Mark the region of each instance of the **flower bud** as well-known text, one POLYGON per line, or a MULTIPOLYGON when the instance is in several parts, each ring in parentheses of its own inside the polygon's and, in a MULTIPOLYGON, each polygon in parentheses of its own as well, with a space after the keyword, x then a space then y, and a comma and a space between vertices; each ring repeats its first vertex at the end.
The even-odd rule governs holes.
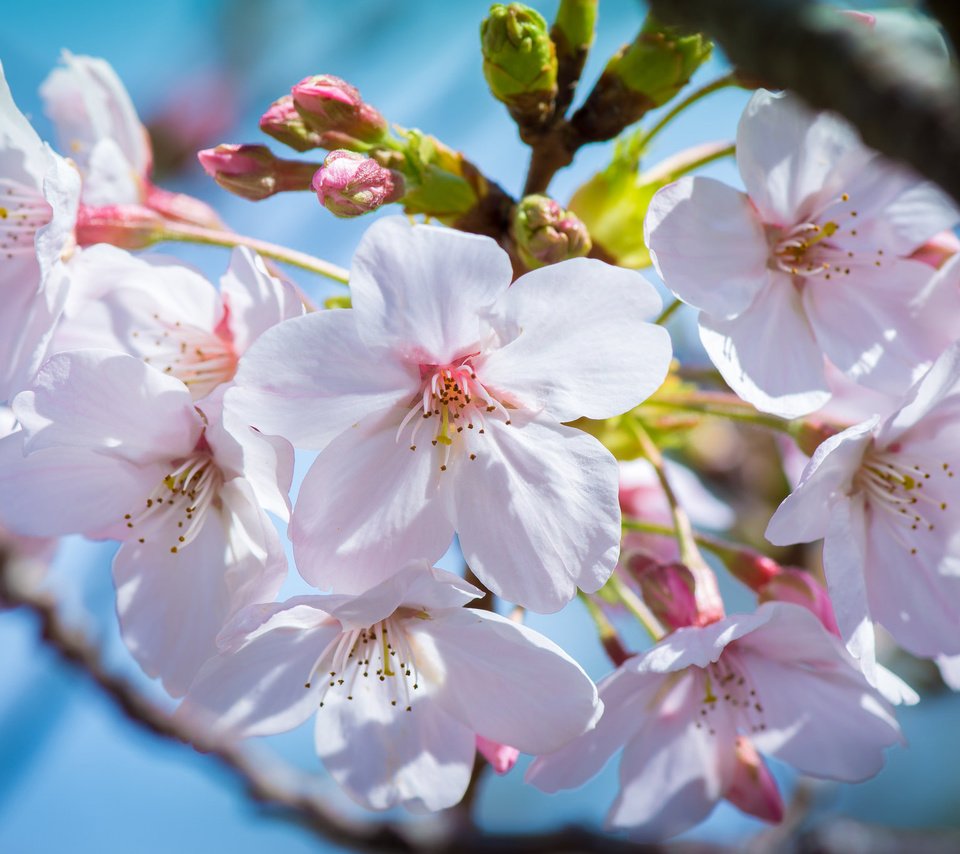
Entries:
POLYGON ((519 756, 519 749, 490 740, 477 734, 476 739, 476 750, 483 756, 498 775, 503 775, 510 771, 516 763, 519 756))
POLYGON ((827 630, 836 635, 840 635, 832 603, 826 590, 812 574, 802 569, 788 567, 784 567, 757 590, 759 602, 777 601, 788 602, 799 605, 811 611, 820 621, 827 630))
POLYGON ((305 190, 310 188, 315 164, 282 160, 276 157, 266 146, 250 144, 222 144, 214 148, 198 152, 198 158, 205 171, 222 187, 235 194, 253 201, 261 200, 281 191, 305 190))
POLYGON ((75 238, 78 246, 85 246, 101 243, 107 243, 124 249, 131 250, 146 248, 163 239, 167 222, 161 215, 147 207, 139 205, 118 205, 90 206, 81 204, 78 210, 75 232, 75 238))
POLYGON ((404 180, 401 174, 380 165, 376 160, 351 151, 335 150, 327 156, 322 167, 314 175, 312 185, 320 201, 326 208, 339 217, 354 217, 373 211, 385 204, 399 200, 404 194, 404 180))
POLYGON ((493 4, 488 17, 481 23, 481 45, 483 56, 483 72, 493 95, 507 105, 521 129, 539 127, 552 118, 554 102, 557 94, 557 62, 555 46, 549 35, 547 22, 537 11, 520 3, 493 4))
POLYGON ((261 117, 259 124, 261 130, 278 141, 300 152, 317 148, 324 147, 321 135, 307 126, 303 118, 296 109, 292 95, 285 95, 273 103, 261 117))
POLYGON ((341 147, 353 147, 347 143, 373 144, 383 140, 387 131, 387 122, 378 110, 363 101, 357 89, 339 78, 331 75, 314 75, 303 80, 292 88, 292 97, 296 107, 308 127, 322 135, 335 134, 340 141, 341 147))
POLYGON ((629 554, 621 561, 627 572, 639 586, 642 598, 661 623, 670 629, 702 624, 695 592, 695 578, 689 568, 680 563, 663 563, 644 552, 638 551, 629 554))
POLYGON ((775 780, 764 762, 749 739, 743 736, 738 736, 736 742, 736 755, 732 778, 723 796, 743 812, 765 821, 776 823, 782 821, 784 814, 784 806, 775 780))
POLYGON ((542 195, 526 196, 516 207, 511 225, 513 236, 522 259, 528 267, 535 268, 586 255, 591 250, 591 241, 587 229, 577 216, 565 210, 554 200, 542 195))

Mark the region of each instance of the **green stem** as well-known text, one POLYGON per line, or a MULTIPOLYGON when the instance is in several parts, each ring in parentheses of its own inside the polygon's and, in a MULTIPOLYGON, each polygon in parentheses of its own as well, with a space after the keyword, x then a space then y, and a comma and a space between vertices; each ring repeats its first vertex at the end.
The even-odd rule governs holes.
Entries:
POLYGON ((282 246, 253 238, 224 231, 218 231, 188 224, 171 222, 167 224, 157 242, 172 241, 227 247, 245 246, 268 258, 295 266, 344 284, 348 283, 349 274, 346 269, 310 255, 282 246))
POLYGON ((639 181, 644 184, 669 183, 703 166, 715 161, 735 154, 736 148, 735 143, 722 141, 701 144, 682 151, 660 162, 650 169, 642 173, 639 181))
MULTIPOLYGON (((675 530, 670 526, 630 518, 632 519, 622 519, 621 526, 625 530, 672 538, 676 536, 675 530)), ((697 545, 721 557, 728 556, 735 547, 725 541, 705 535, 694 533, 694 539, 697 545)))
POLYGON ((683 303, 678 299, 674 299, 660 314, 654 322, 658 325, 664 325, 681 306, 683 303))
POLYGON ((743 407, 732 405, 684 399, 674 400, 665 397, 655 399, 644 405, 646 409, 661 408, 673 411, 699 414, 747 423, 793 436, 796 430, 795 422, 758 412, 748 405, 743 407))
POLYGON ((612 589, 627 609, 643 626, 653 640, 658 641, 666 634, 665 629, 657 618, 639 596, 624 583, 615 571, 607 583, 612 589))
POLYGON ((630 653, 624 647, 616 629, 596 601, 582 591, 577 594, 588 612, 595 625, 601 643, 614 665, 618 666, 630 657, 630 653))
POLYGON ((690 106, 706 96, 725 87, 736 85, 735 76, 731 73, 719 78, 693 91, 671 109, 644 135, 643 142, 644 146, 649 145, 650 141, 656 136, 675 118, 690 106))

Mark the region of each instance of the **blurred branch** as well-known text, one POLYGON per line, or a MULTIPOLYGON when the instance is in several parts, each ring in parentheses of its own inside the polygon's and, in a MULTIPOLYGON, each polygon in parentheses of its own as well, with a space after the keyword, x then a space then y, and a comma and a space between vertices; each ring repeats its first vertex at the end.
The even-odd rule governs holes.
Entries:
POLYGON ((960 201, 960 83, 954 69, 932 63, 908 63, 867 28, 853 26, 833 9, 813 0, 650 0, 650 8, 664 21, 707 33, 720 44, 732 64, 742 73, 770 85, 794 90, 816 109, 831 109, 843 115, 857 127, 866 143, 889 156, 906 162, 960 201))
POLYGON ((306 792, 297 790, 296 779, 302 776, 284 769, 282 774, 255 761, 237 746, 203 739, 141 694, 130 682, 108 671, 96 646, 80 631, 64 623, 53 597, 36 586, 6 560, 6 555, 0 551, 0 606, 24 608, 38 619, 42 641, 63 660, 83 672, 116 705, 131 722, 161 738, 186 743, 218 760, 243 786, 247 795, 274 816, 299 824, 325 840, 361 851, 414 852, 425 854, 484 854, 507 851, 519 854, 601 854, 656 854, 665 850, 658 846, 637 845, 575 826, 540 835, 492 834, 454 820, 444 831, 419 835, 417 825, 406 826, 380 821, 354 821, 306 792))

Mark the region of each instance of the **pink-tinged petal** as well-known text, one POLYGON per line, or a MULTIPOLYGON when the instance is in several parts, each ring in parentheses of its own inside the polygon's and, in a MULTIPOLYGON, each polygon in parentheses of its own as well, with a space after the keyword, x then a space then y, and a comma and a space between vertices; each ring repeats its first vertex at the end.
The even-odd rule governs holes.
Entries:
POLYGON ((52 447, 23 456, 23 436, 15 433, 0 440, 0 519, 4 526, 17 533, 34 536, 59 536, 74 533, 84 533, 91 536, 120 538, 126 535, 125 515, 141 508, 146 498, 168 471, 164 464, 135 465, 121 458, 82 448, 52 447))
POLYGON ((804 311, 800 296, 787 275, 773 274, 769 286, 759 292, 752 304, 737 317, 728 320, 705 314, 700 315, 700 336, 707 353, 726 381, 738 395, 762 411, 789 418, 813 412, 823 406, 831 396, 824 372, 823 356, 804 311))
POLYGON ((299 572, 311 584, 345 593, 359 593, 384 580, 405 563, 418 558, 437 560, 449 546, 453 533, 438 486, 439 473, 429 444, 413 452, 396 438, 402 411, 369 417, 344 432, 322 451, 305 477, 292 515, 291 532, 299 572))
POLYGON ((256 607, 240 613, 234 622, 244 624, 248 636, 205 663, 176 714, 179 719, 200 729, 243 736, 270 735, 290 730, 302 724, 317 710, 325 682, 311 679, 318 660, 331 643, 340 636, 339 625, 305 598, 274 606, 258 621, 256 607))
POLYGON ((401 606, 419 612, 431 613, 438 609, 458 609, 483 595, 481 591, 458 576, 430 565, 427 561, 413 560, 384 580, 359 595, 333 594, 324 597, 324 608, 342 624, 344 630, 362 629, 389 617, 401 606))
POLYGON ((884 393, 902 394, 960 334, 960 292, 955 281, 949 281, 919 262, 893 258, 884 261, 882 267, 852 267, 849 275, 836 274, 834 279, 826 281, 821 277, 808 279, 803 289, 803 305, 821 350, 839 369, 855 380, 884 393), (942 282, 950 289, 937 288, 942 282))
POLYGON ((475 735, 470 729, 452 718, 422 690, 413 700, 410 711, 389 704, 391 696, 377 681, 356 680, 349 700, 339 691, 329 693, 316 717, 315 746, 326 769, 348 795, 367 808, 381 810, 400 804, 415 812, 433 811, 453 806, 462 798, 468 784, 475 757, 475 735))
POLYGON ((746 195, 714 179, 685 177, 657 192, 650 203, 645 222, 645 239, 656 269, 666 285, 683 301, 719 318, 733 317, 746 309, 769 280, 768 259, 770 251, 762 223, 746 195))
POLYGON ((113 204, 128 205, 140 204, 144 195, 144 186, 140 177, 116 141, 112 139, 101 139, 94 142, 85 157, 85 162, 82 167, 83 171, 82 200, 87 206, 104 206, 113 204))
MULTIPOLYGON (((867 592, 871 615, 885 627, 899 644, 915 655, 926 658, 960 653, 960 578, 941 574, 937 570, 939 550, 928 556, 920 545, 916 555, 905 544, 897 519, 888 521, 878 514, 871 522, 867 539, 864 566, 867 577, 867 592)), ((912 541, 922 545, 922 538, 918 537, 912 541)))
POLYGON ((233 250, 229 268, 221 280, 220 294, 228 313, 229 327, 233 337, 233 346, 237 354, 243 354, 258 337, 269 328, 284 320, 302 315, 305 307, 296 291, 290 284, 279 279, 269 273, 262 258, 245 247, 239 247, 233 250))
MULTIPOLYGON (((135 178, 147 178, 152 158, 148 136, 122 83, 110 65, 104 59, 74 55, 65 51, 62 57, 64 67, 54 69, 41 86, 40 94, 44 101, 45 111, 54 122, 61 150, 67 152, 86 170, 96 145, 100 140, 111 140, 135 178)), ((108 199, 100 203, 117 203, 140 200, 139 196, 132 199, 108 199)))
POLYGON ((701 723, 699 712, 703 689, 701 681, 690 674, 675 686, 637 736, 627 745, 620 763, 621 789, 607 816, 607 827, 629 830, 632 839, 655 840, 671 837, 700 822, 710 813, 729 785, 734 767, 735 728, 729 716, 720 708, 708 723, 701 723))
POLYGON ((532 754, 547 753, 558 749, 590 728, 599 716, 603 706, 598 703, 596 687, 580 666, 556 645, 540 634, 496 614, 472 609, 455 609, 422 621, 410 621, 407 629, 412 640, 425 635, 431 639, 444 676, 432 700, 475 733, 532 754))
POLYGON ((864 454, 870 444, 878 419, 873 418, 830 437, 819 445, 804 470, 797 488, 783 501, 769 522, 766 532, 767 540, 776 545, 788 545, 800 542, 811 542, 824 536, 830 523, 835 497, 845 494, 850 489, 854 475, 859 469, 864 454))
POLYGON ((666 636, 651 649, 636 657, 635 666, 639 673, 668 673, 680 671, 690 667, 705 668, 719 659, 727 645, 755 630, 769 619, 768 613, 759 609, 756 613, 733 615, 703 627, 683 627, 666 636))
POLYGON ((516 748, 493 741, 478 735, 476 739, 477 750, 484 758, 498 775, 503 775, 509 772, 516 764, 520 753, 516 748))
POLYGON ((765 763, 747 737, 737 738, 736 759, 732 780, 724 793, 724 798, 732 803, 741 811, 765 821, 776 823, 782 821, 784 814, 784 805, 776 782, 765 763))
POLYGON ((267 434, 283 436, 297 448, 319 449, 365 417, 411 399, 421 385, 417 367, 407 367, 386 356, 383 351, 369 349, 358 337, 354 310, 331 310, 317 312, 285 321, 264 332, 240 360, 234 387, 227 395, 226 406, 241 420, 267 434))
POLYGON ((229 477, 244 477, 256 495, 258 504, 284 521, 288 521, 290 511, 289 492, 292 481, 294 462, 294 451, 289 442, 279 437, 265 435, 239 421, 228 411, 223 411, 223 398, 228 386, 222 385, 198 403, 198 408, 206 417, 205 439, 212 449, 218 467, 229 477))
POLYGON ((13 407, 26 435, 25 446, 28 452, 60 445, 98 450, 135 462, 144 463, 187 455, 195 446, 203 428, 187 389, 181 382, 149 367, 136 358, 103 350, 80 350, 54 355, 43 365, 32 388, 16 397, 13 407))
POLYGON ((490 238, 439 227, 411 224, 403 217, 389 217, 377 221, 367 230, 355 253, 350 275, 352 301, 360 337, 371 347, 388 347, 402 358, 415 363, 445 364, 459 355, 475 351, 482 336, 480 317, 510 285, 513 273, 508 255, 490 238))
POLYGON ((657 696, 665 690, 666 682, 661 674, 637 673, 629 660, 598 684, 599 698, 603 705, 603 712, 596 726, 554 752, 538 757, 530 766, 525 776, 525 781, 548 793, 578 787, 598 773, 615 753, 636 736, 656 710, 657 696))
POLYGON ((811 111, 797 96, 787 93, 775 93, 760 89, 752 96, 740 120, 737 135, 737 163, 749 196, 767 224, 785 226, 804 221, 824 208, 828 201, 840 197, 852 177, 858 173, 871 154, 862 144, 852 126, 834 114, 811 111))
POLYGON ((547 421, 512 413, 512 425, 493 418, 485 423, 485 435, 475 437, 476 460, 461 458, 452 473, 455 521, 463 554, 474 573, 497 595, 541 613, 552 613, 563 607, 575 594, 577 588, 594 593, 607 581, 617 562, 620 537, 620 513, 617 500, 618 474, 615 458, 597 441, 583 432, 547 421))
POLYGON ((12 180, 39 188, 48 167, 48 162, 43 143, 33 128, 14 102, 1 64, 0 66, 0 174, 12 180))
POLYGON ((487 388, 493 389, 535 411, 542 409, 558 421, 567 422, 582 416, 599 419, 615 416, 637 405, 656 390, 666 377, 672 351, 668 332, 648 322, 660 308, 661 300, 651 285, 638 274, 591 259, 576 259, 544 267, 523 276, 499 299, 494 309, 506 344, 480 358, 474 365, 487 388))

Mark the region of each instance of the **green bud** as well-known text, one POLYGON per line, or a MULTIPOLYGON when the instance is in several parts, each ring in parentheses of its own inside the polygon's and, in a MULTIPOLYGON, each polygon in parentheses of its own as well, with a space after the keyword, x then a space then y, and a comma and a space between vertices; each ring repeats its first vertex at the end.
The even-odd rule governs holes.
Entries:
POLYGON ((648 16, 638 38, 611 60, 605 72, 616 76, 633 92, 644 95, 654 107, 662 105, 674 97, 688 82, 693 73, 709 58, 713 44, 700 33, 686 34, 674 27, 663 26, 652 16, 648 16))
POLYGON ((484 75, 494 96, 506 104, 521 128, 544 124, 552 115, 554 102, 557 92, 557 62, 555 46, 549 35, 547 22, 537 11, 519 3, 492 5, 489 16, 481 23, 481 39, 484 75))
POLYGON ((555 41, 561 38, 573 49, 587 49, 593 42, 597 17, 598 5, 598 0, 561 0, 553 28, 551 32, 555 41))
POLYGON ((449 224, 473 209, 486 189, 482 177, 465 160, 462 154, 449 148, 435 138, 415 129, 399 131, 404 144, 401 150, 389 155, 389 167, 402 172, 406 181, 406 193, 403 198, 404 211, 409 214, 425 214, 449 224), (397 152, 403 155, 402 163, 396 156, 397 152))
POLYGON ((582 221, 573 214, 563 209, 557 202, 543 195, 532 195, 524 198, 515 208, 511 229, 521 260, 531 269, 586 255, 591 249, 590 235, 582 221))

